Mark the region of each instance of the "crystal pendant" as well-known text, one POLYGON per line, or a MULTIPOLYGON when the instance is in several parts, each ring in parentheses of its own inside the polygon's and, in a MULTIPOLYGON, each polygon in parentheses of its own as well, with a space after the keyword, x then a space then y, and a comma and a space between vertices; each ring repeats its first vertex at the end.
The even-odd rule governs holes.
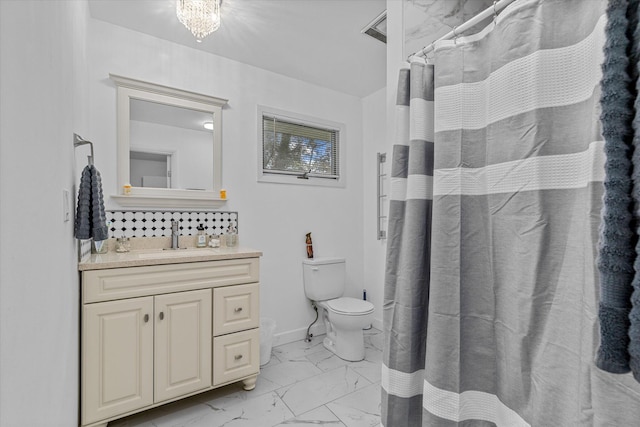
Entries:
POLYGON ((208 35, 217 30, 220 26, 220 0, 177 0, 176 5, 176 13, 179 21, 200 41, 208 35))

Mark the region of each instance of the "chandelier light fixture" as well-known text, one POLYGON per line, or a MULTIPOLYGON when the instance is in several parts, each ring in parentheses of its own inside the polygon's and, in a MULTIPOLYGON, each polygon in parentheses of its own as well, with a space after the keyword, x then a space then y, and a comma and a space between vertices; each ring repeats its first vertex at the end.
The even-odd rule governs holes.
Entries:
POLYGON ((221 0, 177 0, 176 5, 176 12, 178 20, 188 29, 189 29, 196 38, 199 43, 203 38, 216 31, 220 26, 221 19, 220 16, 220 8, 221 0))

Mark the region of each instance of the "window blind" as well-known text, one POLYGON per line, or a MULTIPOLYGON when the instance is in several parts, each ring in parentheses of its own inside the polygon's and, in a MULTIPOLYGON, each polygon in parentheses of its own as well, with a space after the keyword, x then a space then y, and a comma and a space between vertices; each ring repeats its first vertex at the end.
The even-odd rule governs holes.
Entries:
POLYGON ((338 130, 319 127, 310 124, 295 122, 271 115, 263 115, 262 119, 263 139, 263 173, 288 174, 302 175, 307 172, 308 176, 335 179, 339 179, 339 161, 338 154, 339 134, 338 130))

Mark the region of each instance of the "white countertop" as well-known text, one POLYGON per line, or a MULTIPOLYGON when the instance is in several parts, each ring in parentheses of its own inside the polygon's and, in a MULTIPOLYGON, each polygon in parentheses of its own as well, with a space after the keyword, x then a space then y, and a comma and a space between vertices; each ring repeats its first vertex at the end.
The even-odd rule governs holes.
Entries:
POLYGON ((158 248, 152 249, 133 250, 129 252, 120 253, 113 251, 103 254, 93 254, 87 259, 78 264, 78 270, 81 271, 127 267, 158 265, 233 259, 261 257, 262 252, 254 249, 240 247, 201 248, 190 247, 186 249, 171 250, 158 248))

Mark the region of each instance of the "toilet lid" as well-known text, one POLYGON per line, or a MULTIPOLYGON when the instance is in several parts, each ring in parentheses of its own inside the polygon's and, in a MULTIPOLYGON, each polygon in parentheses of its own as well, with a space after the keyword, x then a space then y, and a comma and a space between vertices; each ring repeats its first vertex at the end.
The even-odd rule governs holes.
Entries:
POLYGON ((354 298, 346 297, 342 297, 340 298, 334 299, 327 301, 327 306, 331 311, 342 314, 352 315, 356 315, 367 314, 373 311, 374 307, 372 303, 362 300, 354 298))

